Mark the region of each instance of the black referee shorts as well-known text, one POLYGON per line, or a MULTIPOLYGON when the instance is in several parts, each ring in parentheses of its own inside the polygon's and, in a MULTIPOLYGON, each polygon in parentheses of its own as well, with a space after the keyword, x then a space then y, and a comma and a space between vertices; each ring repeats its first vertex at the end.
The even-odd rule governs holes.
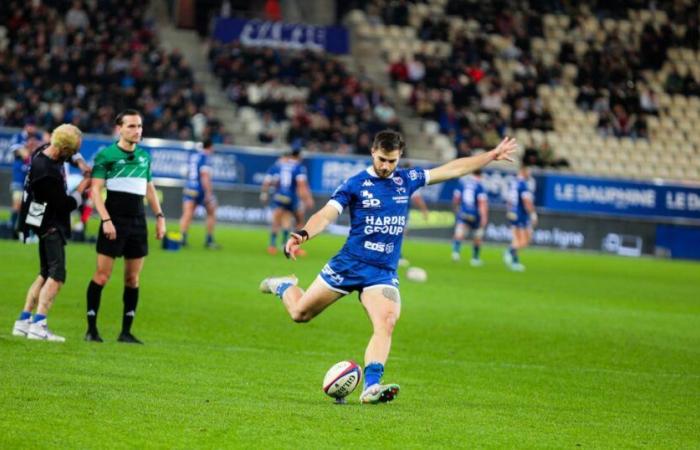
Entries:
POLYGON ((59 282, 65 282, 66 278, 65 251, 65 240, 58 230, 54 230, 47 233, 39 238, 40 274, 44 279, 51 278, 59 282))
POLYGON ((97 253, 105 255, 113 258, 122 257, 129 259, 136 259, 145 257, 148 253, 147 229, 145 216, 112 216, 111 219, 116 231, 116 240, 110 240, 103 234, 103 223, 100 227, 96 248, 97 253))

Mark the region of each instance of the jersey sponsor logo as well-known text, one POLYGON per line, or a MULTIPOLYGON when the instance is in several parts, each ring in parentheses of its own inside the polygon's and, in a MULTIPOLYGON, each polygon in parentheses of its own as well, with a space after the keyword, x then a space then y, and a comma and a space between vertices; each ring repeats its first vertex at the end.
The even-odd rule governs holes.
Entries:
POLYGON ((374 198, 374 195, 367 190, 361 190, 361 196, 363 197, 362 204, 362 208, 376 208, 381 206, 381 200, 374 198))
POLYGON ((340 284, 343 282, 344 278, 342 275, 338 274, 327 264, 323 267, 322 272, 323 274, 327 275, 330 280, 335 284, 340 284))
POLYGON ((400 195, 405 195, 406 193, 406 188, 402 187, 396 187, 396 192, 400 195))
POLYGON ((364 247, 365 249, 382 253, 391 254, 394 250, 394 244, 392 243, 373 242, 369 241, 364 241, 364 247))
POLYGON ((378 234, 395 235, 399 235, 403 234, 406 223, 406 216, 387 216, 383 217, 367 216, 365 220, 364 234, 368 235, 378 233, 378 234))
POLYGON ((375 185, 370 181, 372 180, 367 179, 362 183, 362 187, 371 187, 375 185))

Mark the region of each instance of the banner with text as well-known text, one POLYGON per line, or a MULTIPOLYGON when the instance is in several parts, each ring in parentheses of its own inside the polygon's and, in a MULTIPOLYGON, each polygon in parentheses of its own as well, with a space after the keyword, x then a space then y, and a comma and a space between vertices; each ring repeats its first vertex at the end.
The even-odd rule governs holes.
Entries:
POLYGON ((319 26, 303 24, 292 24, 281 22, 276 22, 230 18, 217 18, 213 35, 214 39, 227 43, 237 40, 243 45, 289 49, 323 51, 336 54, 349 54, 349 39, 348 32, 344 27, 336 26, 319 26))
POLYGON ((549 174, 540 178, 538 204, 553 211, 580 213, 600 213, 624 216, 700 219, 700 187, 639 182, 549 174))

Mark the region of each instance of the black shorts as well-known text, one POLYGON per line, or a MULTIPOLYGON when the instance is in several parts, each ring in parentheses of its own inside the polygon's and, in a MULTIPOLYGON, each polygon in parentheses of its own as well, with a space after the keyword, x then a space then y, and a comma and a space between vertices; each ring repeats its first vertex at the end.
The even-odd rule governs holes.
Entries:
POLYGON ((111 218, 116 230, 116 240, 110 240, 103 234, 103 225, 100 226, 96 248, 97 253, 116 258, 122 256, 127 259, 136 259, 145 257, 148 253, 147 229, 145 216, 112 216, 111 218))
POLYGON ((39 238, 40 274, 44 279, 51 278, 59 282, 65 282, 66 278, 65 255, 65 240, 59 231, 55 230, 47 233, 39 238))

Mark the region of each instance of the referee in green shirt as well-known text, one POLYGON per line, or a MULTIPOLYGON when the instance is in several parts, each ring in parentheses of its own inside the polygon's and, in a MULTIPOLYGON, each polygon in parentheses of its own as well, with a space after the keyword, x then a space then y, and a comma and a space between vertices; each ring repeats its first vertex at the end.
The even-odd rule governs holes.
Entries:
POLYGON ((87 288, 87 316, 88 328, 85 341, 102 342, 96 325, 102 289, 111 276, 115 258, 125 257, 123 298, 124 308, 121 333, 118 338, 119 342, 142 344, 131 332, 131 326, 134 318, 139 296, 139 278, 148 250, 147 230, 143 197, 145 196, 156 217, 156 238, 161 240, 166 230, 165 221, 151 176, 151 157, 145 150, 137 145, 143 135, 142 117, 138 111, 129 109, 118 114, 115 121, 119 138, 117 142, 99 151, 95 157, 92 176, 91 197, 101 220, 97 243, 97 268, 87 288), (102 197, 102 188, 107 188, 106 201, 102 197))

